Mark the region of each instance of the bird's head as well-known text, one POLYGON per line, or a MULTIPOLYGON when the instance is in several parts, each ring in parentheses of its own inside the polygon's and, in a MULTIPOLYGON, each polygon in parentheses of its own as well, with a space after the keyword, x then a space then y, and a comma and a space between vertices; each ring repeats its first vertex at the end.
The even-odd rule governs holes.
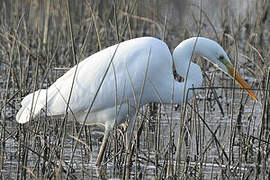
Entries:
POLYGON ((210 59, 211 58, 211 62, 215 63, 213 64, 231 77, 234 78, 239 85, 246 90, 246 91, 255 101, 259 101, 258 100, 256 96, 252 90, 250 90, 250 88, 246 81, 244 80, 236 70, 232 63, 231 62, 228 56, 222 47, 217 43, 213 41, 211 42, 216 44, 217 45, 213 46, 215 50, 209 53, 212 55, 210 55, 211 57, 206 57, 210 59))
POLYGON ((173 56, 175 60, 179 59, 179 61, 175 61, 176 63, 180 63, 176 67, 178 73, 185 75, 185 72, 181 72, 183 65, 186 61, 185 59, 190 59, 192 55, 196 55, 204 57, 225 73, 236 80, 242 88, 244 88, 251 97, 256 101, 258 101, 258 100, 254 93, 240 75, 235 69, 229 58, 227 54, 224 50, 221 45, 220 45, 216 42, 210 39, 202 37, 192 37, 181 42, 175 49, 173 53, 173 56))

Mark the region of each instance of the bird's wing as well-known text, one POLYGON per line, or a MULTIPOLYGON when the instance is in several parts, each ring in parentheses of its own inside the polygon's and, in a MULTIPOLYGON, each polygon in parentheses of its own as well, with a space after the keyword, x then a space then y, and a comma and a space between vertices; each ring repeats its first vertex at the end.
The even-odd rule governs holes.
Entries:
MULTIPOLYGON (((167 58, 170 57, 170 53, 166 44, 159 40, 152 38, 140 38, 120 43, 120 44, 117 50, 117 45, 107 48, 89 57, 71 69, 61 77, 48 89, 49 97, 47 110, 52 115, 59 115, 65 113, 68 102, 69 107, 69 111, 76 112, 86 111, 95 98, 95 100, 91 111, 98 111, 104 109, 113 107, 117 104, 121 104, 124 101, 132 101, 139 98, 143 84, 146 69, 149 65, 149 71, 148 76, 158 80, 158 76, 162 76, 162 72, 171 69, 171 62, 164 60, 163 64, 156 60, 163 57, 167 58), (112 63, 100 89, 99 87, 112 58, 113 58, 112 63), (147 65, 149 60, 151 64, 147 65), (113 56, 116 50, 116 53, 114 57, 113 56), (98 92, 96 97, 97 90, 98 92)), ((147 97, 145 96, 144 100, 150 101, 154 93, 148 93, 147 97)))

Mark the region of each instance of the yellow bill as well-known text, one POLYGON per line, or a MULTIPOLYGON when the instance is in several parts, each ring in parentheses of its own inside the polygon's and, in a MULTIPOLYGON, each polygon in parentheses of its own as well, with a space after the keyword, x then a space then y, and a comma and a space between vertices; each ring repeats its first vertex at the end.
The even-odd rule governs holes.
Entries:
POLYGON ((258 101, 257 97, 256 96, 252 90, 250 90, 249 86, 246 82, 244 79, 243 81, 243 79, 237 71, 234 70, 236 69, 232 66, 227 66, 229 71, 229 74, 233 77, 234 77, 241 87, 245 89, 245 90, 249 95, 253 99, 256 101, 258 101))

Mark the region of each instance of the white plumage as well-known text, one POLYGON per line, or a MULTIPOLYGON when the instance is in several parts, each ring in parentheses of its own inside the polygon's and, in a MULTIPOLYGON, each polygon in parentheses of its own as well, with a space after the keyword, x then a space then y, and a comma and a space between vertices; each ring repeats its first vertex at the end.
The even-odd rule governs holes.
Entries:
MULTIPOLYGON (((100 51, 87 58, 68 71, 47 89, 39 90, 26 96, 21 103, 22 107, 17 114, 16 119, 19 123, 25 123, 34 118, 40 113, 42 109, 46 110, 49 116, 65 114, 73 80, 74 78, 74 85, 72 91, 68 109, 69 119, 75 119, 82 123, 86 117, 87 112, 96 94, 108 66, 112 59, 112 63, 99 91, 86 121, 86 124, 103 124, 105 127, 105 136, 102 145, 101 151, 104 151, 109 132, 115 124, 123 123, 126 119, 127 115, 133 116, 137 107, 150 102, 175 103, 182 103, 184 94, 188 88, 201 86, 203 79, 200 67, 191 62, 189 69, 188 67, 194 46, 194 55, 201 55, 215 64, 223 71, 231 76, 236 77, 231 72, 233 67, 227 55, 221 46, 215 42, 209 39, 200 37, 187 39, 178 45, 174 51, 172 56, 167 45, 162 41, 158 39, 150 37, 143 37, 123 42, 100 51), (172 68, 173 59, 175 63, 177 72, 186 80, 186 86, 174 80, 172 68), (186 79, 187 71, 189 72, 186 79), (75 77, 76 67, 77 72, 75 77)), ((103 152, 99 152, 98 160, 100 164, 103 152)), ((243 79, 236 78, 244 88, 243 79)), ((189 91, 188 98, 192 96, 192 91, 189 91)), ((254 98, 256 96, 249 91, 248 93, 254 98)))

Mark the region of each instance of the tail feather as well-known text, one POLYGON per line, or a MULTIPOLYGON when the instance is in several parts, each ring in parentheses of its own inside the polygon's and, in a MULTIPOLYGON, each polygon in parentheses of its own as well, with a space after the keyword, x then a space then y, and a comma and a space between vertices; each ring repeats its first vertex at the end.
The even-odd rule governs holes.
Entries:
POLYGON ((16 120, 20 123, 25 123, 29 121, 32 116, 32 118, 36 117, 45 106, 46 104, 46 91, 48 91, 44 89, 40 89, 26 96, 21 103, 22 106, 16 116, 16 120))

